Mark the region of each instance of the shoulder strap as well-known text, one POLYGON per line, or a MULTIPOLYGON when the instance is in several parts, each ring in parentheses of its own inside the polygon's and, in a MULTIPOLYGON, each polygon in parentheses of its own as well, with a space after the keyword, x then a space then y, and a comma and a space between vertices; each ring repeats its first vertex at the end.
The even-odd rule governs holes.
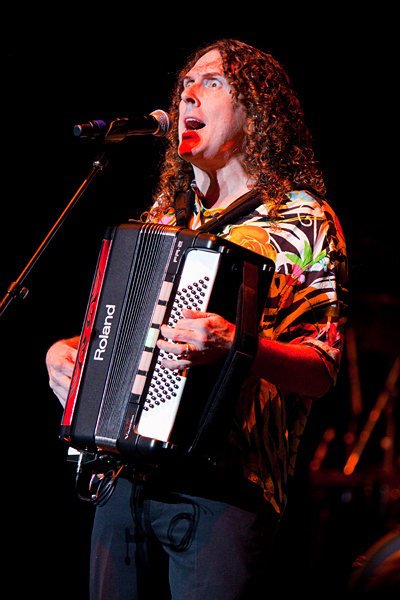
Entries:
POLYGON ((174 202, 175 211, 176 219, 176 224, 179 226, 188 227, 189 215, 194 202, 194 192, 190 189, 186 191, 179 192, 175 195, 174 202))
POLYGON ((250 191, 241 196, 237 199, 217 216, 213 217, 198 229, 199 232, 214 233, 223 229, 227 224, 236 222, 241 217, 248 214, 261 203, 258 192, 251 190, 250 191))

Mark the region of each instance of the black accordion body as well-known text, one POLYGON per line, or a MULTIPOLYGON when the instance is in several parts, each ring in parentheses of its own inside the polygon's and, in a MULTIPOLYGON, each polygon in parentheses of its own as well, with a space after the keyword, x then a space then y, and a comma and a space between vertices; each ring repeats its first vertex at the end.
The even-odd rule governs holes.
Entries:
POLYGON ((103 240, 84 321, 76 363, 62 421, 61 438, 77 451, 121 457, 124 462, 153 461, 174 454, 213 456, 233 413, 234 398, 257 350, 259 322, 275 266, 271 260, 214 235, 189 229, 133 221, 110 229, 103 240), (172 371, 161 366, 162 353, 156 345, 162 323, 175 326, 184 307, 217 313, 236 324, 235 342, 226 359, 218 365, 193 367, 185 371, 172 371))

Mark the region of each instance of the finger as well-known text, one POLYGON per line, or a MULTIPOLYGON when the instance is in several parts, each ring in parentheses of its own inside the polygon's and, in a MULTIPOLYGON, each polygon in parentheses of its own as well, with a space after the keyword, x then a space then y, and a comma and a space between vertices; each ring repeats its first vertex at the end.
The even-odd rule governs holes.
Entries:
POLYGON ((187 320, 182 320, 182 326, 170 327, 166 325, 161 325, 161 333, 163 337, 174 342, 183 343, 195 343, 200 341, 199 329, 200 331, 201 327, 199 326, 199 322, 195 322, 195 328, 185 327, 186 324, 191 323, 187 320))
POLYGON ((55 374, 58 373, 65 374, 71 376, 73 371, 75 362, 76 360, 77 352, 75 349, 71 349, 66 353, 60 354, 48 352, 46 358, 46 362, 49 373, 55 374))
POLYGON ((177 343, 172 342, 167 340, 163 340, 159 339, 157 342, 157 346, 162 350, 163 350, 168 354, 173 354, 178 356, 184 354, 187 350, 188 344, 187 342, 177 343))
POLYGON ((61 404, 63 408, 65 408, 67 400, 67 396, 62 388, 58 389, 59 388, 56 388, 52 390, 61 404))
POLYGON ((64 389, 67 395, 71 383, 71 379, 72 378, 67 375, 63 375, 59 373, 55 374, 51 374, 49 382, 50 388, 54 390, 56 388, 60 390, 60 389, 64 389))
POLYGON ((167 368, 173 371, 176 370, 183 371, 190 367, 192 363, 189 359, 182 359, 184 358, 176 359, 172 359, 164 358, 161 362, 161 366, 165 368, 167 368))
POLYGON ((63 377, 59 377, 55 380, 54 378, 50 380, 49 384, 53 392, 59 400, 64 408, 66 403, 70 386, 71 380, 69 377, 65 376, 63 377))
POLYGON ((79 351, 75 348, 71 348, 69 355, 69 356, 66 357, 74 364, 76 361, 77 356, 78 352, 79 351))
POLYGON ((74 367, 74 362, 73 362, 68 359, 67 360, 63 360, 53 365, 52 372, 67 376, 67 377, 71 378, 73 373, 74 367))
POLYGON ((214 315, 214 313, 212 313, 200 311, 190 309, 182 308, 182 314, 185 318, 190 319, 195 319, 206 318, 210 317, 214 315))

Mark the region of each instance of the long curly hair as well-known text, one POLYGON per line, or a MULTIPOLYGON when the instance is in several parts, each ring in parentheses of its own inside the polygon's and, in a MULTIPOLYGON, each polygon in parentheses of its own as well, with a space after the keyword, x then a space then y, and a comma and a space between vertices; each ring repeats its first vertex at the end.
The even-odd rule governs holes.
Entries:
POLYGON ((201 56, 212 50, 218 50, 221 56, 225 76, 231 85, 233 100, 242 103, 246 111, 250 132, 245 138, 242 164, 245 171, 254 182, 253 188, 259 192, 261 200, 268 205, 271 217, 275 216, 287 192, 294 189, 306 188, 323 197, 326 192, 322 173, 315 160, 310 133, 304 122, 303 111, 285 70, 272 55, 235 39, 223 39, 197 49, 188 59, 178 75, 171 97, 169 112, 171 126, 167 136, 167 146, 156 193, 157 209, 151 213, 151 217, 159 216, 172 206, 177 193, 188 190, 193 177, 192 166, 178 155, 178 112, 183 78, 201 56))

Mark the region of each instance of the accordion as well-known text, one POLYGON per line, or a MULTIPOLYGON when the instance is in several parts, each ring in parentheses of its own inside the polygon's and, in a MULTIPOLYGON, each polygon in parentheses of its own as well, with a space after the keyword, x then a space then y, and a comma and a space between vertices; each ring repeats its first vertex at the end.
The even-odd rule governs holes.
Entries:
POLYGON ((235 396, 257 350, 259 321, 274 271, 274 263, 269 259, 215 235, 185 228, 132 221, 109 229, 103 239, 93 280, 69 393, 61 424, 61 438, 79 452, 119 456, 124 462, 153 461, 176 454, 213 456, 233 413, 235 396), (182 307, 216 313, 236 324, 235 339, 231 350, 220 364, 209 366, 194 366, 184 371, 166 369, 160 365, 164 354, 156 345, 162 323, 174 326, 182 316, 182 307))

